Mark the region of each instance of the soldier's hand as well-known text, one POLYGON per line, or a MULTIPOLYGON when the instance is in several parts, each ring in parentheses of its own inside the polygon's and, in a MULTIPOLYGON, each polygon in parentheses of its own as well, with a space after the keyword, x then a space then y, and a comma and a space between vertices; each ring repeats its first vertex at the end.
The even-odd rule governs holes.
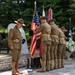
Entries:
POLYGON ((10 49, 14 49, 14 46, 12 45, 11 44, 10 49))

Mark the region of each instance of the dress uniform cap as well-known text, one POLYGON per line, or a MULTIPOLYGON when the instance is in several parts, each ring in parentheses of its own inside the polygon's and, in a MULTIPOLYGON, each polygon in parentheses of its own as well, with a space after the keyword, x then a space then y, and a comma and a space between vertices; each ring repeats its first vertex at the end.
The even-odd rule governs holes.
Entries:
POLYGON ((15 23, 19 23, 23 25, 24 26, 25 26, 24 21, 21 17, 20 20, 19 18, 16 22, 15 20, 15 23))

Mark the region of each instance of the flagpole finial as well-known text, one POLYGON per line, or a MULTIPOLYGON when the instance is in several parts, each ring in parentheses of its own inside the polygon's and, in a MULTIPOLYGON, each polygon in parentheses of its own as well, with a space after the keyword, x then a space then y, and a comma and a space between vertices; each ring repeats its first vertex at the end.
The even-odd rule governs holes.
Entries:
POLYGON ((34 7, 36 10, 36 0, 34 3, 34 7))

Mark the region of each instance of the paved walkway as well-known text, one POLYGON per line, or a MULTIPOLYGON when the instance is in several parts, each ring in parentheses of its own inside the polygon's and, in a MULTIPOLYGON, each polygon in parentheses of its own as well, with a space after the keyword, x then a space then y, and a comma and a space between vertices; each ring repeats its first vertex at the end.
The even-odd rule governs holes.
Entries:
MULTIPOLYGON (((18 69, 20 70, 24 73, 21 75, 75 75, 75 59, 73 60, 65 60, 65 67, 64 68, 51 71, 42 73, 37 73, 35 69, 31 70, 33 69, 26 69, 25 67, 23 68, 18 69)), ((11 70, 9 71, 1 72, 0 75, 11 75, 11 70)))

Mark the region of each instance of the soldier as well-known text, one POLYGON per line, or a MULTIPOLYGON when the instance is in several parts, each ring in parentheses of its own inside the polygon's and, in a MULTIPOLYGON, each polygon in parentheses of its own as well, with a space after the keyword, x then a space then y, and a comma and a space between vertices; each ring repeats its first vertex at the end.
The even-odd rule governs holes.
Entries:
POLYGON ((19 19, 16 21, 15 22, 16 24, 14 28, 10 29, 9 33, 8 34, 8 43, 10 50, 11 48, 12 60, 12 75, 14 75, 23 74, 23 73, 18 71, 18 63, 20 55, 21 49, 22 42, 21 44, 22 40, 21 33, 19 29, 23 26, 21 25, 24 25, 24 20, 20 18, 21 19, 19 19))
POLYGON ((59 34, 59 29, 57 25, 55 24, 55 20, 51 19, 48 23, 50 24, 51 28, 51 70, 56 69, 58 68, 57 55, 57 51, 59 40, 58 36, 59 34))
POLYGON ((46 21, 46 17, 41 17, 40 20, 41 24, 38 30, 33 32, 36 34, 40 32, 41 32, 41 36, 42 46, 42 68, 36 71, 39 72, 43 72, 51 70, 50 69, 50 48, 51 40, 50 35, 51 31, 51 27, 46 21))
POLYGON ((64 58, 66 46, 66 44, 64 32, 68 31, 64 28, 66 27, 61 27, 59 30, 59 40, 58 53, 58 67, 59 69, 64 67, 64 58))

